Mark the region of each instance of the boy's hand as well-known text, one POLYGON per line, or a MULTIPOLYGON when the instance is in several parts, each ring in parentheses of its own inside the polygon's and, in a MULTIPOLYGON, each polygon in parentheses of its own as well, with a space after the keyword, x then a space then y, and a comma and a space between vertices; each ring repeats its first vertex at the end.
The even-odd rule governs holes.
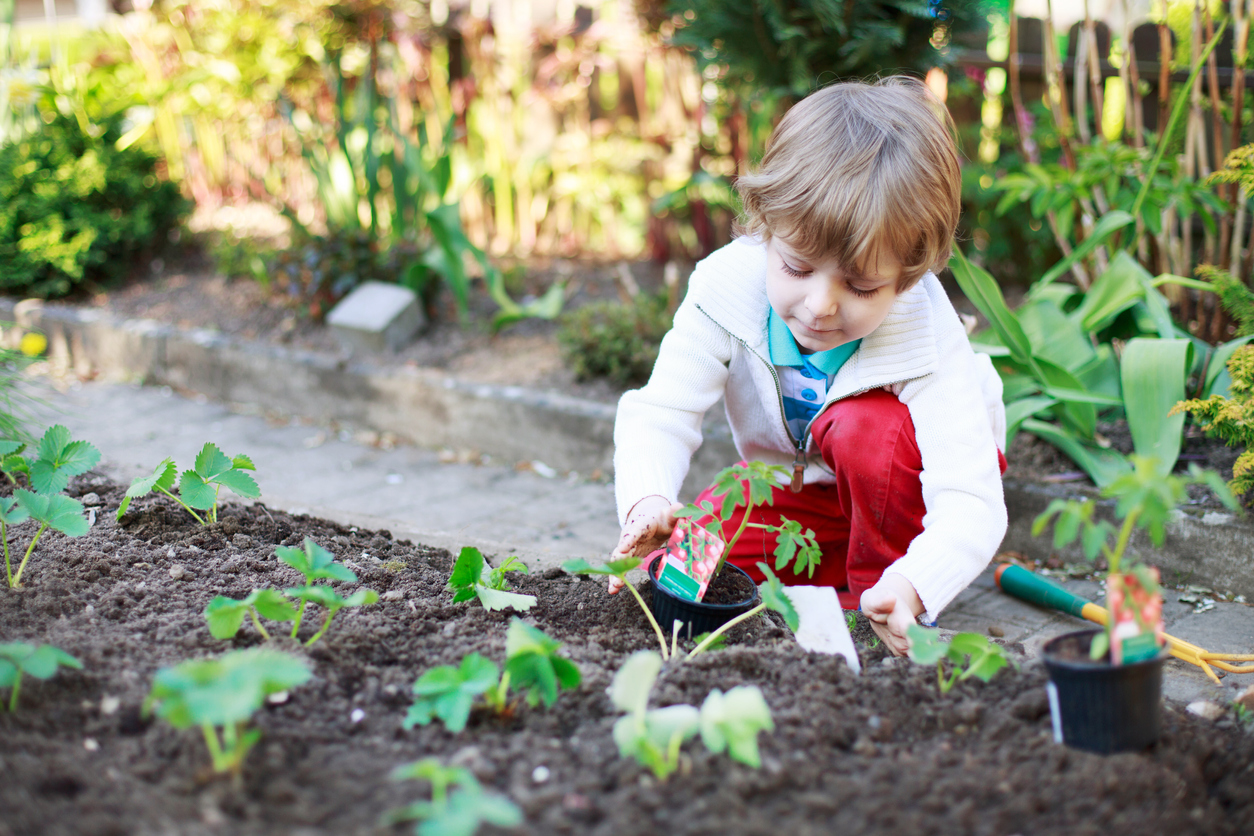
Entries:
POLYGON ((924 609, 923 605, 911 583, 902 574, 886 573, 877 584, 862 593, 860 604, 861 609, 870 621, 872 628, 895 656, 904 656, 908 651, 907 631, 910 625, 916 623, 916 618, 924 609))
MULTIPOLYGON (((676 524, 675 514, 685 506, 660 496, 649 496, 641 500, 633 507, 621 532, 619 542, 611 554, 611 561, 629 556, 644 557, 665 544, 676 524)), ((618 578, 610 577, 608 588, 610 594, 616 593, 624 586, 618 578)))

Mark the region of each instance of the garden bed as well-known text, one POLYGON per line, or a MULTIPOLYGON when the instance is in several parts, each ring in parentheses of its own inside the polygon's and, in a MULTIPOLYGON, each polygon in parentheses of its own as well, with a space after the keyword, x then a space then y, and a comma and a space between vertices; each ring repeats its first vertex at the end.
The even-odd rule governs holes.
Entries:
MULTIPOLYGON (((620 758, 609 733, 616 717, 605 691, 627 654, 651 646, 653 636, 629 595, 607 597, 602 584, 553 571, 514 583, 540 600, 528 618, 558 640, 583 673, 583 684, 548 710, 522 707, 508 723, 479 714, 456 736, 439 725, 402 730, 413 681, 424 671, 475 650, 500 663, 510 614, 485 612, 478 604, 454 605, 445 585, 453 560, 449 554, 369 531, 253 506, 227 505, 218 522, 204 529, 165 499, 139 499, 120 525, 113 523, 122 488, 90 474, 74 480, 68 493, 98 504, 95 526, 80 540, 47 533, 27 568, 26 589, 0 592, 0 641, 51 642, 83 660, 84 669, 24 683, 18 714, 0 713, 0 834, 274 833, 327 834, 394 832, 375 824, 381 812, 427 795, 425 786, 386 780, 391 768, 427 755, 470 768, 487 787, 510 797, 524 811, 523 833, 734 833, 1243 833, 1254 829, 1254 737, 1230 716, 1207 722, 1166 704, 1163 741, 1145 754, 1101 758, 1054 745, 1040 666, 1002 672, 988 685, 964 681, 942 698, 932 669, 885 657, 863 624, 856 630, 864 673, 856 677, 839 657, 806 654, 777 621, 756 618, 732 633, 729 647, 663 673, 651 704, 700 703, 711 689, 756 683, 773 711, 776 731, 761 737, 763 767, 755 771, 689 742, 682 770, 661 785, 636 762, 620 758), (245 764, 240 782, 211 777, 203 738, 143 719, 139 710, 157 668, 259 642, 250 624, 232 642, 211 639, 202 612, 214 594, 241 597, 256 586, 290 586, 300 578, 273 556, 276 544, 298 545, 307 535, 326 547, 384 597, 377 606, 340 613, 328 634, 307 653, 315 678, 256 717, 264 736, 245 764)), ((14 532, 19 544, 31 536, 26 523, 14 532)), ((282 649, 305 653, 296 643, 278 639, 282 649)))

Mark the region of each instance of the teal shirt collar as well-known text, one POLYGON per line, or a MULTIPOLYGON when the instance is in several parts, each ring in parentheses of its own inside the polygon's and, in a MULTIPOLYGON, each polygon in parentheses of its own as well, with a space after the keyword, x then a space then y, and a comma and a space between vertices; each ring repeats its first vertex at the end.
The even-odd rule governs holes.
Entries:
POLYGON ((787 326, 772 308, 768 308, 768 345, 770 360, 773 365, 801 368, 808 363, 828 376, 835 375, 843 365, 857 350, 862 339, 855 340, 826 351, 803 355, 787 326))

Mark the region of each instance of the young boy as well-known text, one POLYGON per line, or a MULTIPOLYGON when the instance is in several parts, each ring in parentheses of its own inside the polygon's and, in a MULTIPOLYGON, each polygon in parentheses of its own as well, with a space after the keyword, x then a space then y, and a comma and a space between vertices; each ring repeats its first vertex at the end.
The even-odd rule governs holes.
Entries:
MULTIPOLYGON (((744 235, 697 264, 647 386, 622 395, 615 424, 616 493, 622 533, 613 557, 643 556, 663 544, 675 525, 676 498, 701 437, 702 416, 722 396, 738 452, 745 459, 793 467, 794 479, 774 491, 774 505, 754 509, 753 521, 777 524, 781 515, 815 531, 824 556, 813 578, 782 572, 783 582, 832 585, 846 608, 861 607, 879 636, 899 656, 907 651, 906 630, 924 612, 930 621, 986 567, 1005 534, 1007 519, 1001 483, 1005 421, 1000 382, 987 356, 974 354, 960 321, 934 273, 947 263, 959 214, 960 172, 948 114, 919 81, 895 76, 873 84, 839 83, 808 96, 787 113, 773 134, 759 170, 739 179, 744 235)), ((756 565, 775 548, 761 530, 748 527, 728 559, 761 581, 756 565)))

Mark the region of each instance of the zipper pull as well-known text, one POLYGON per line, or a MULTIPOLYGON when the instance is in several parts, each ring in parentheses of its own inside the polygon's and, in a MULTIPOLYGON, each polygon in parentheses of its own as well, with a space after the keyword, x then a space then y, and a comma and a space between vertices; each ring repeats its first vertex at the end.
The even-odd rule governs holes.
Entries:
POLYGON ((806 466, 806 455, 803 447, 799 447, 793 462, 793 473, 790 487, 791 493, 800 493, 803 485, 803 473, 806 466))

